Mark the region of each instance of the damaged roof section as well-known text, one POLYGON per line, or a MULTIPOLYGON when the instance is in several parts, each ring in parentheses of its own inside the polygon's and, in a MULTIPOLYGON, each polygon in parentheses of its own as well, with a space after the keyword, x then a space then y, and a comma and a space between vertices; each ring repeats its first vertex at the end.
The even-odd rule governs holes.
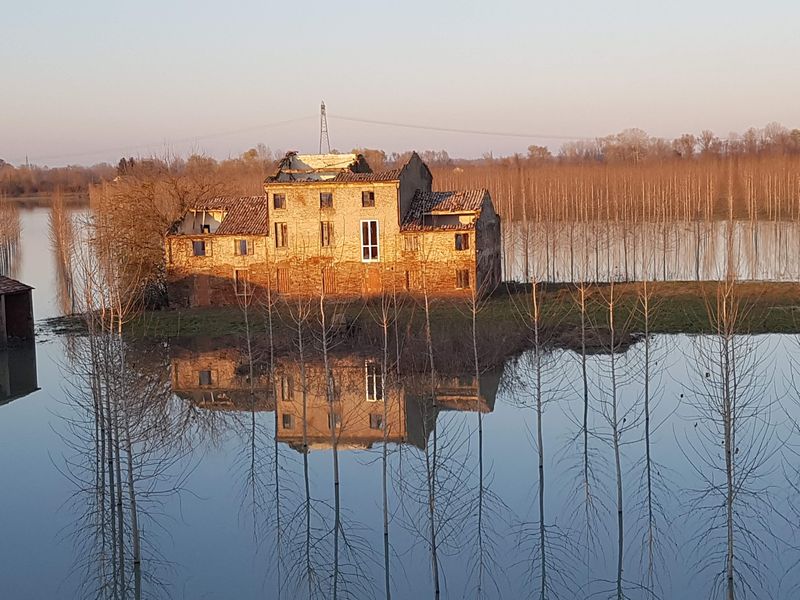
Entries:
POLYGON ((333 182, 342 183, 377 182, 386 182, 399 181, 400 176, 402 169, 393 169, 371 173, 356 173, 347 171, 339 173, 332 180, 333 182))
POLYGON ((276 173, 267 178, 267 183, 276 182, 314 182, 334 180, 340 174, 353 174, 358 173, 371 174, 371 169, 362 155, 350 153, 346 154, 299 154, 295 152, 288 152, 280 162, 276 173))
POLYGON ((486 189, 478 190, 428 192, 420 190, 416 191, 408 211, 404 216, 401 226, 401 231, 420 231, 472 229, 481 212, 484 201, 490 196, 486 189))
POLYGON ((237 235, 268 234, 268 218, 267 201, 264 195, 256 196, 221 196, 197 202, 191 206, 183 218, 174 224, 170 231, 171 235, 180 233, 180 226, 192 213, 218 211, 223 214, 220 224, 213 232, 218 235, 237 235))

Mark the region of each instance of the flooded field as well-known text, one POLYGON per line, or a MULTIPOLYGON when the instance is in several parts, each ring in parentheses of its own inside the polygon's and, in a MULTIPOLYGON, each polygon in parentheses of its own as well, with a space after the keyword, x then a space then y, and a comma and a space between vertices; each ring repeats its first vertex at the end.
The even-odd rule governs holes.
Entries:
MULTIPOLYGON (((36 346, 0 353, 0 598, 404 598, 437 597, 650 598, 715 597, 796 598, 800 584, 799 407, 800 335, 747 335, 720 326, 719 335, 639 335, 624 341, 603 335, 603 344, 563 347, 543 342, 499 366, 451 373, 451 355, 433 355, 434 374, 351 349, 323 353, 313 331, 305 347, 272 356, 267 330, 215 338, 123 340, 113 335, 57 335, 42 326, 36 346)), ((796 226, 766 224, 754 231, 743 223, 727 236, 724 224, 704 225, 697 235, 683 226, 628 236, 605 228, 600 235, 555 227, 529 233, 529 272, 542 280, 568 281, 592 271, 596 280, 639 277, 701 279, 730 271, 726 258, 734 257, 740 278, 798 280, 796 226)), ((0 268, 34 287, 37 320, 65 311, 63 263, 50 241, 57 229, 47 209, 19 210, 19 231, 13 243, 0 247, 0 268)))

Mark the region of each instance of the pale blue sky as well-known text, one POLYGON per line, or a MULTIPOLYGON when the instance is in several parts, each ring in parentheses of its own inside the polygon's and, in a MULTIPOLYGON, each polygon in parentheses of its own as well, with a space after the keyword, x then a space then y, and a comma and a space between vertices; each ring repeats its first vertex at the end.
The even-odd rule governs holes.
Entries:
POLYGON ((729 1, 494 1, 317 2, 266 1, 192 2, 139 0, 132 2, 5 1, 2 8, 0 116, 0 158, 54 165, 116 160, 123 154, 201 151, 220 158, 240 152, 262 141, 274 150, 317 151, 319 99, 327 101, 332 146, 344 150, 361 145, 391 150, 445 148, 454 156, 475 157, 488 150, 500 155, 523 150, 532 142, 559 147, 559 139, 465 135, 337 121, 336 115, 449 128, 590 137, 638 126, 655 135, 671 137, 708 127, 721 135, 778 120, 791 128, 800 126, 800 2, 787 0, 729 1))

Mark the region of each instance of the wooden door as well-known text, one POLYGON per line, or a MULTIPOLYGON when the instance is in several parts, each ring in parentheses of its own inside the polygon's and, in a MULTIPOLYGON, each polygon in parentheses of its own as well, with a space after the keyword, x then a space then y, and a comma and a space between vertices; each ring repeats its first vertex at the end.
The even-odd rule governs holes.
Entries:
POLYGON ((195 275, 193 283, 193 291, 192 306, 210 306, 210 288, 208 275, 195 275))
POLYGON ((381 273, 379 268, 370 266, 367 269, 365 281, 365 294, 371 296, 381 294, 381 273))

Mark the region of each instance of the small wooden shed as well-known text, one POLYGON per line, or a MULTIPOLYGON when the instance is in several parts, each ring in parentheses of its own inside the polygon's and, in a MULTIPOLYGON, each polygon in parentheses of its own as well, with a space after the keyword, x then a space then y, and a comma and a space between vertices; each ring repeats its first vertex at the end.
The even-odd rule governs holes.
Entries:
POLYGON ((10 278, 0 276, 0 347, 6 347, 10 341, 25 340, 34 340, 34 324, 32 294, 32 287, 10 278))

